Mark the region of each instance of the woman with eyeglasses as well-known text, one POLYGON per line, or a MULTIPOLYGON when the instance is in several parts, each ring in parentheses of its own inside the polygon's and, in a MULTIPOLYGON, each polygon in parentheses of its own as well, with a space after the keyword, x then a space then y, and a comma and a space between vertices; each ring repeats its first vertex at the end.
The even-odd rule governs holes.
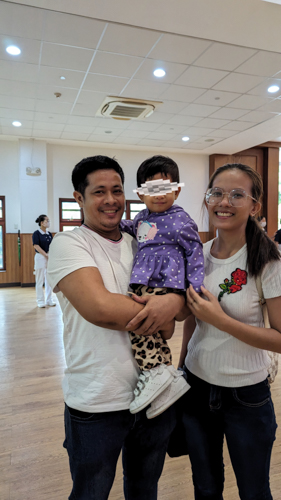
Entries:
POLYGON ((191 388, 183 397, 185 430, 191 463, 196 500, 222 500, 224 481, 223 442, 225 437, 237 482, 240 500, 272 500, 269 482, 270 459, 277 426, 268 381, 268 368, 270 361, 267 350, 281 353, 281 266, 280 255, 275 245, 267 236, 255 219, 256 214, 260 211, 263 191, 261 176, 250 167, 240 164, 226 164, 215 171, 210 180, 205 199, 210 221, 218 230, 218 236, 204 245, 205 277, 201 295, 197 294, 191 285, 187 292, 187 302, 193 315, 186 320, 180 366, 184 365, 191 388), (265 328, 256 281, 260 275, 263 294, 266 300, 271 328, 265 328))
POLYGON ((46 276, 49 247, 52 241, 53 237, 51 233, 48 229, 50 226, 50 221, 47 215, 42 214, 35 221, 39 226, 39 230, 35 231, 32 236, 33 245, 35 250, 34 263, 36 286, 36 294, 37 304, 39 308, 45 308, 45 306, 56 306, 56 303, 52 299, 52 290, 48 283, 46 276), (45 282, 45 298, 44 295, 43 286, 45 282))

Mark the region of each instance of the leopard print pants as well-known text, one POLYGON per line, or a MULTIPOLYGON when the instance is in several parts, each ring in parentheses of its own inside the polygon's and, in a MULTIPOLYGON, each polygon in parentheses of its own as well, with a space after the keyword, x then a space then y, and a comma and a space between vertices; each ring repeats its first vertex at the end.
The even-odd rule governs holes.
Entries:
MULTIPOLYGON (((167 343, 158 332, 150 336, 139 336, 132 332, 129 332, 134 356, 141 370, 149 370, 161 364, 171 365, 172 361, 172 357, 170 349, 167 343)), ((179 291, 169 288, 155 288, 142 285, 137 285, 134 289, 134 293, 139 296, 150 295, 163 295, 169 293, 183 293, 179 291)))

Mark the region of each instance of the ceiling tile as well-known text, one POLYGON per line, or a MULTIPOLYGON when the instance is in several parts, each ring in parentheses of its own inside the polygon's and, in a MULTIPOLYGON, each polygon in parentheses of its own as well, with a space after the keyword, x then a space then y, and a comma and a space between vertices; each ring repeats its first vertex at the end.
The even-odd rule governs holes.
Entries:
POLYGON ((178 85, 170 85, 169 88, 160 95, 160 98, 166 100, 164 99, 186 102, 192 102, 205 92, 203 91, 205 90, 195 88, 182 86, 178 85))
POLYGON ((138 138, 141 139, 147 137, 149 137, 150 133, 151 132, 140 130, 127 130, 123 133, 128 137, 138 138))
POLYGON ((280 71, 281 65, 281 54, 272 52, 260 51, 254 55, 247 61, 235 69, 240 73, 246 73, 250 75, 255 75, 271 77, 276 73, 280 71))
POLYGON ((146 121, 142 120, 143 121, 131 120, 128 125, 127 128, 127 130, 144 130, 149 132, 154 131, 159 128, 159 124, 155 123, 150 123, 146 121))
POLYGON ((266 104, 261 106, 262 107, 258 108, 258 111, 263 111, 275 113, 281 113, 281 98, 277 98, 277 99, 272 100, 266 104))
POLYGON ((207 135, 213 131, 214 129, 201 126, 199 127, 188 127, 187 132, 186 130, 188 136, 189 136, 191 140, 194 137, 200 137, 204 135, 207 135))
POLYGON ((224 92, 222 91, 208 90, 201 96, 197 99, 196 99, 195 103, 198 104, 217 105, 224 106, 228 104, 235 99, 236 99, 241 95, 237 93, 224 92))
POLYGON ((66 46, 44 42, 42 50, 41 64, 45 66, 58 67, 62 69, 66 69, 82 71, 86 71, 88 68, 92 59, 94 52, 93 50, 79 48, 66 46))
POLYGON ((146 56, 159 38, 159 33, 153 31, 121 25, 115 24, 109 24, 104 35, 98 50, 109 52, 138 56, 146 56))
POLYGON ((90 68, 90 73, 101 74, 111 76, 130 78, 134 75, 135 72, 142 62, 143 58, 139 57, 127 56, 129 55, 114 54, 105 52, 97 51, 96 55, 90 68))
POLYGON ((31 136, 34 137, 45 139, 58 139, 61 137, 61 133, 60 131, 50 130, 44 130, 33 128, 31 136))
POLYGON ((37 83, 38 79, 38 67, 36 64, 22 63, 14 61, 9 61, 1 60, 0 69, 0 78, 11 80, 31 82, 37 83))
POLYGON ((9 118, 11 123, 15 120, 20 120, 18 121, 25 120, 33 120, 34 115, 34 111, 23 110, 15 109, 17 110, 1 107, 0 105, 0 117, 7 118, 9 118))
MULTIPOLYGON (((22 125, 21 130, 24 129, 32 129, 33 120, 27 120, 27 119, 22 121, 22 125)), ((2 127, 11 127, 12 125, 12 120, 8 118, 1 118, 0 121, 2 127)))
POLYGON ((151 147, 159 147, 163 145, 163 140, 157 140, 147 139, 143 139, 138 142, 138 145, 142 146, 151 147))
POLYGON ((226 120, 207 117, 207 118, 202 119, 198 124, 199 127, 205 127, 214 129, 219 128, 225 125, 227 125, 228 121, 226 120))
POLYGON ((267 103, 272 100, 271 99, 258 96, 246 95, 242 95, 227 105, 227 107, 250 110, 255 109, 260 106, 267 103))
POLYGON ((222 43, 213 43, 196 61, 196 66, 217 69, 232 71, 240 65, 250 57, 255 54, 256 50, 251 49, 222 43))
POLYGON ((281 96, 281 80, 279 79, 267 79, 259 85, 249 91, 248 94, 253 95, 260 96, 264 98, 270 98, 268 97, 275 98, 281 96), (278 91, 273 94, 268 92, 268 90, 267 90, 271 85, 275 85, 279 86, 279 91, 278 91))
POLYGON ((14 127, 2 127, 2 134, 4 135, 8 135, 22 137, 31 137, 32 135, 32 129, 30 128, 25 129, 22 127, 18 128, 14 127))
POLYGON ((240 131, 240 132, 248 129, 252 127, 253 125, 253 123, 240 121, 231 121, 226 125, 221 128, 223 129, 236 131, 240 131))
POLYGON ((46 85, 54 85, 60 88, 61 87, 72 88, 79 89, 85 76, 85 71, 79 71, 69 70, 57 68, 46 66, 41 65, 40 67, 39 74, 37 74, 37 78, 39 83, 46 85), (65 80, 61 80, 61 76, 65 77, 65 80))
POLYGON ((258 76, 238 74, 239 73, 232 73, 227 76, 224 79, 214 86, 214 90, 220 90, 234 92, 244 93, 248 91, 254 87, 260 84, 263 80, 263 78, 258 76))
POLYGON ((182 134, 186 131, 186 126, 184 125, 177 125, 165 123, 166 124, 164 124, 160 126, 158 124, 157 132, 169 133, 182 134))
POLYGON ((187 65, 168 62, 162 60, 146 59, 141 66, 134 77, 140 80, 146 80, 165 83, 172 83, 187 69, 187 65), (161 78, 154 76, 153 71, 160 68, 166 71, 166 75, 161 78))
POLYGON ((147 118, 145 119, 149 122, 157 123, 159 124, 166 123, 169 119, 173 117, 173 114, 169 113, 160 113, 158 110, 154 112, 147 118))
POLYGON ((82 47, 94 49, 97 45, 104 29, 106 25, 104 22, 81 16, 76 16, 74 15, 51 11, 46 11, 44 34, 44 40, 60 44, 64 44, 78 47, 82 47))
POLYGON ((72 103, 62 102, 56 102, 59 100, 57 99, 53 102, 51 101, 37 100, 36 105, 36 111, 43 112, 57 113, 68 114, 70 111, 72 107, 72 103))
POLYGON ((70 115, 72 116, 67 117, 67 124, 71 125, 82 126, 91 126, 95 127, 100 125, 102 119, 97 117, 97 118, 92 117, 76 116, 70 115))
POLYGON ((77 132, 90 135, 94 130, 96 128, 93 123, 92 127, 91 125, 87 126, 79 125, 68 124, 64 126, 63 126, 62 130, 65 132, 69 132, 73 133, 77 132))
POLYGON ((164 34, 150 54, 150 57, 157 59, 179 63, 190 64, 200 56, 208 47, 211 43, 210 41, 177 35, 164 34))
POLYGON ((130 120, 122 120, 116 119, 109 117, 100 117, 100 121, 99 126, 101 127, 113 129, 126 129, 130 123, 130 120))
POLYGON ((150 82, 139 80, 133 79, 126 87, 123 93, 124 97, 131 97, 143 99, 155 99, 162 100, 158 98, 169 86, 169 84, 162 83, 158 82, 150 82))
POLYGON ((41 42, 38 40, 24 38, 20 38, 14 37, 12 39, 2 35, 0 35, 0 60, 15 61, 25 63, 38 64, 40 55, 40 50, 41 42), (12 44, 18 46, 21 50, 21 54, 17 56, 12 56, 6 52, 6 48, 12 44))
POLYGON ((51 121, 47 122, 34 121, 33 125, 33 129, 40 130, 45 130, 61 132, 64 130, 64 124, 60 123, 51 123, 51 121))
POLYGON ((227 71, 223 71, 192 66, 190 66, 184 73, 183 75, 179 77, 175 83, 180 85, 184 85, 192 87, 203 88, 208 89, 224 78, 228 73, 227 71))
POLYGON ((222 129, 215 129, 210 135, 209 133, 210 137, 228 138, 237 134, 237 131, 222 129))
POLYGON ((89 90, 99 92, 103 92, 110 93, 116 95, 120 93, 126 84, 129 80, 127 78, 117 77, 108 76, 89 73, 87 76, 83 86, 83 90, 89 90))
POLYGON ((156 131, 149 134, 149 139, 155 140, 166 141, 172 140, 175 136, 177 134, 173 133, 168 133, 160 132, 156 131))
POLYGON ((247 113, 248 113, 248 110, 234 109, 223 107, 225 108, 222 108, 218 111, 209 116, 211 117, 209 118, 216 118, 228 120, 235 120, 241 117, 247 113))
POLYGON ((84 141, 88 140, 89 134, 85 133, 80 133, 79 131, 77 132, 62 132, 60 138, 66 140, 74 140, 80 141, 78 140, 84 141))
POLYGON ((91 142, 98 143, 113 143, 114 139, 111 134, 101 134, 95 133, 91 135, 90 135, 87 140, 91 142))
POLYGON ((184 115, 175 115, 166 122, 168 124, 180 125, 187 126, 191 126, 201 121, 201 117, 195 117, 184 115))
POLYGON ((258 111, 252 111, 249 113, 244 115, 241 121, 245 122, 249 122, 260 123, 269 119, 273 118, 275 116, 271 113, 258 111))
POLYGON ((68 115, 59 114, 51 113, 53 112, 47 113, 49 112, 43 113, 45 112, 40 112, 36 111, 35 113, 34 111, 34 120, 43 122, 58 123, 66 123, 68 119, 68 115))
POLYGON ((58 88, 54 86, 44 85, 41 84, 37 89, 36 95, 38 99, 45 100, 62 103, 63 102, 73 103, 75 100, 77 96, 78 90, 76 89, 64 88, 58 88), (54 93, 61 93, 61 97, 56 97, 54 93))
MULTIPOLYGON (((103 98, 102 98, 98 105, 93 102, 93 105, 91 101, 90 100, 88 104, 84 103, 80 103, 79 100, 75 105, 72 111, 72 116, 91 117, 95 117, 97 111, 99 107, 102 103, 103 102, 103 98)), ((81 93, 79 97, 80 100, 80 97, 82 93, 81 93)))
MULTIPOLYGON (((76 106, 79 104, 88 105, 91 109, 95 108, 96 112, 98 109, 102 104, 107 94, 102 92, 98 92, 87 90, 82 90, 79 94, 76 106)), ((73 113, 76 114, 78 113, 73 113)))
POLYGON ((181 113, 179 114, 184 115, 195 116, 202 117, 206 117, 222 108, 218 107, 220 106, 212 106, 196 104, 190 104, 179 112, 181 113))
POLYGON ((176 101, 166 100, 157 107, 157 112, 162 113, 176 114, 177 113, 182 109, 183 104, 179 101, 176 101))
POLYGON ((0 32, 7 35, 15 37, 22 37, 40 39, 42 30, 44 14, 44 10, 7 2, 1 2, 0 28, 0 32))
POLYGON ((34 99, 19 97, 10 96, 6 96, 0 95, 0 107, 9 108, 17 110, 28 110, 33 111, 35 108, 35 104, 36 100, 34 99))

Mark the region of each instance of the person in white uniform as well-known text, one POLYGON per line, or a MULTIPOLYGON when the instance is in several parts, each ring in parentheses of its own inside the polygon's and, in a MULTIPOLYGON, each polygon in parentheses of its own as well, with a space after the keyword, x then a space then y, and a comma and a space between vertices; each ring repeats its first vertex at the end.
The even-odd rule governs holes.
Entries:
POLYGON ((66 367, 63 385, 65 408, 65 447, 68 453, 73 486, 69 500, 108 499, 115 475, 118 458, 122 450, 124 477, 124 495, 126 500, 156 500, 158 481, 162 471, 170 434, 175 426, 175 409, 172 405, 166 412, 151 420, 146 419, 146 409, 133 416, 129 410, 138 376, 138 367, 132 352, 128 331, 132 330, 139 334, 152 334, 174 318, 186 303, 183 296, 174 294, 152 297, 145 306, 134 301, 126 296, 128 288, 136 245, 134 238, 120 231, 119 224, 124 212, 125 199, 123 190, 124 174, 119 164, 113 159, 102 155, 83 159, 76 165, 72 174, 75 198, 84 213, 84 224, 72 231, 57 234, 51 246, 48 267, 48 279, 59 300, 63 314, 66 367))
POLYGON ((42 213, 35 221, 39 225, 39 229, 33 233, 32 237, 33 245, 35 250, 34 263, 36 286, 36 297, 38 308, 45 308, 45 306, 56 306, 56 303, 52 299, 52 290, 48 283, 46 275, 47 270, 48 256, 49 248, 53 238, 52 234, 48 230, 50 223, 48 216, 42 213), (45 283, 45 298, 43 287, 45 283))

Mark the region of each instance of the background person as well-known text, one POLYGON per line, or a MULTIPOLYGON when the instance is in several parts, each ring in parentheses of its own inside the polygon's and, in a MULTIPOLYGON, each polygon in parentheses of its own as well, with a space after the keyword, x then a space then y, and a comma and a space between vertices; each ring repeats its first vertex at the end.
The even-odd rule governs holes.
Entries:
POLYGON ((48 256, 49 248, 53 238, 52 234, 48 230, 50 223, 48 216, 43 214, 38 217, 35 222, 39 224, 39 229, 34 232, 32 236, 33 245, 35 250, 34 265, 36 285, 36 298, 38 307, 43 308, 46 306, 56 306, 56 303, 52 299, 52 290, 48 283, 46 275, 47 269, 48 256), (45 282, 45 298, 44 295, 43 286, 45 282))
POLYGON ((255 216, 260 210, 263 191, 261 176, 249 167, 241 164, 227 164, 217 169, 210 180, 205 198, 211 224, 218 228, 218 237, 204 244, 205 274, 205 287, 201 287, 202 297, 190 287, 187 292, 187 302, 196 320, 196 327, 192 336, 192 318, 186 320, 183 351, 181 357, 182 362, 188 339, 188 351, 184 362, 191 389, 183 397, 185 405, 184 422, 192 469, 196 500, 222 500, 224 479, 223 452, 223 441, 225 436, 239 491, 239 497, 243 500, 272 500, 269 481, 270 458, 276 430, 276 420, 267 376, 270 362, 267 350, 281 353, 281 262, 278 250, 256 221, 255 216), (266 300, 271 328, 265 328, 256 282, 257 276, 260 276, 264 296, 266 300))

